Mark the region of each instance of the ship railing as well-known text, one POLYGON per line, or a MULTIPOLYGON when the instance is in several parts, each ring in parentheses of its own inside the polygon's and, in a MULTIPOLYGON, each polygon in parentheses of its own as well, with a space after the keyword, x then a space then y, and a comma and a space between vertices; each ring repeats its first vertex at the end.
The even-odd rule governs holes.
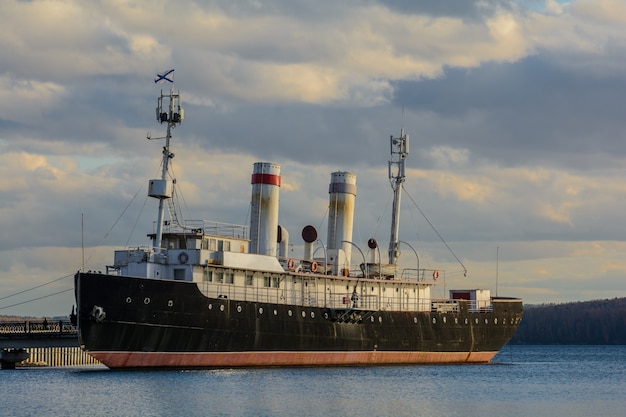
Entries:
POLYGON ((403 268, 400 277, 402 280, 423 282, 429 280, 433 281, 433 285, 438 278, 439 280, 439 276, 445 274, 445 271, 441 270, 417 268, 403 268), (437 279, 433 279, 436 275, 437 279))
POLYGON ((395 291, 390 295, 353 293, 349 291, 333 293, 324 290, 325 286, 317 284, 312 279, 309 285, 304 288, 285 288, 280 281, 271 281, 269 287, 260 287, 248 285, 243 286, 225 283, 204 282, 199 286, 207 297, 260 303, 290 305, 339 309, 377 310, 396 311, 415 311, 439 313, 457 313, 461 311, 466 311, 474 313, 484 313, 493 311, 491 300, 473 300, 426 298, 417 296, 407 292, 400 296, 395 291))
POLYGON ((440 300, 433 300, 431 303, 431 312, 442 312, 446 313, 451 312, 457 312, 460 310, 458 301, 447 299, 442 299, 440 300))
POLYGON ((491 300, 469 300, 468 302, 467 300, 468 306, 468 310, 471 312, 493 312, 493 306, 491 302, 491 300))
POLYGON ((285 271, 291 271, 298 272, 311 273, 324 274, 330 271, 332 265, 327 265, 323 260, 319 259, 304 259, 289 257, 278 257, 279 262, 285 271))
POLYGON ((463 305, 467 311, 476 313, 493 312, 493 306, 489 300, 474 300, 452 299, 439 299, 431 301, 431 312, 459 312, 463 305))
MULTIPOLYGON (((420 271, 416 268, 403 268, 401 274, 401 279, 404 280, 415 280, 419 281, 420 279, 420 271)), ((422 275, 422 279, 420 280, 423 280, 423 272, 422 275)))
MULTIPOLYGON (((182 225, 181 223, 168 221, 164 222, 163 233, 194 234, 206 234, 230 238, 248 239, 249 235, 249 226, 217 222, 205 220, 185 220, 182 225)), ((157 225, 156 220, 153 224, 153 233, 156 233, 157 225)))
POLYGON ((346 292, 346 293, 327 296, 325 306, 329 308, 338 309, 374 310, 380 310, 380 300, 378 295, 355 295, 352 293, 346 292))
POLYGON ((247 285, 243 286, 225 283, 203 282, 198 286, 207 297, 250 302, 339 309, 377 310, 398 311, 445 311, 450 312, 459 311, 458 303, 453 300, 437 300, 417 297, 406 293, 402 296, 396 296, 395 292, 389 296, 377 294, 365 294, 359 293, 355 295, 351 291, 332 293, 324 290, 324 285, 316 285, 314 281, 304 288, 284 288, 272 281, 269 287, 260 287, 247 285))

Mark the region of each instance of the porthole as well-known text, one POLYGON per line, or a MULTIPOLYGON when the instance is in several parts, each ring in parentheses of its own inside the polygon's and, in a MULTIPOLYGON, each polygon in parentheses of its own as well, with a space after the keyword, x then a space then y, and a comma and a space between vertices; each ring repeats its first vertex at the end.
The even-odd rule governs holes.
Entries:
POLYGON ((310 315, 312 319, 315 318, 315 313, 312 311, 310 314, 310 315))
POLYGON ((378 319, 379 319, 379 323, 382 323, 383 319, 382 316, 379 316, 378 319))
POLYGON ((468 322, 468 318, 465 318, 464 322, 467 326, 468 322))
POLYGON ((208 307, 209 310, 212 310, 212 304, 209 304, 208 307))
POLYGON ((242 306, 240 305, 238 306, 237 307, 237 312, 241 313, 242 311, 242 306))
POLYGON ((263 314, 263 309, 261 306, 258 310, 259 314, 263 314))
POLYGON ((274 308, 273 312, 275 316, 278 314, 278 311, 275 309, 274 308))
POLYGON ((503 320, 503 326, 504 324, 505 326, 507 321, 505 317, 503 320))
POLYGON ((485 324, 488 324, 489 322, 487 318, 484 319, 485 324))
POLYGON ((418 322, 418 321, 417 317, 414 317, 413 320, 416 325, 418 322))
POLYGON ((375 321, 374 316, 371 316, 371 322, 373 323, 375 321))
POLYGON ((225 307, 223 304, 221 305, 220 306, 220 311, 224 311, 225 307))
POLYGON ((288 316, 290 316, 291 318, 292 314, 292 310, 288 310, 288 316))
POLYGON ((132 301, 131 297, 127 297, 125 301, 130 304, 132 301))
POLYGON ((479 319, 477 318, 475 318, 475 323, 478 324, 479 324, 479 319))
POLYGON ((150 301, 151 301, 149 297, 145 297, 147 298, 144 298, 144 304, 146 304, 146 305, 150 303, 150 301))
POLYGON ((498 319, 496 318, 494 318, 494 324, 498 324, 498 319))
POLYGON ((174 303, 173 300, 169 300, 168 303, 168 307, 172 307, 174 303))
POLYGON ((435 324, 436 324, 436 319, 434 316, 432 319, 432 323, 435 324))
POLYGON ((454 319, 455 324, 458 324, 458 319, 456 316, 454 319))
POLYGON ((329 316, 327 312, 324 313, 324 318, 327 319, 329 318, 329 316))
POLYGON ((447 322, 447 317, 445 316, 444 315, 442 319, 444 324, 445 323, 447 322))
POLYGON ((306 312, 304 311, 302 311, 301 314, 303 318, 306 317, 306 312))

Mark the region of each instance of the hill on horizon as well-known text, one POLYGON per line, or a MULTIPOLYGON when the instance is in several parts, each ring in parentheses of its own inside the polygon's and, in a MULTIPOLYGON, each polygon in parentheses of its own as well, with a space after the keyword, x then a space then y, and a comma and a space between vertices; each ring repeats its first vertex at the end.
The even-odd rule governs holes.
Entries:
POLYGON ((610 299, 553 304, 531 305, 525 306, 524 317, 510 343, 515 344, 551 344, 626 345, 626 297, 610 299))

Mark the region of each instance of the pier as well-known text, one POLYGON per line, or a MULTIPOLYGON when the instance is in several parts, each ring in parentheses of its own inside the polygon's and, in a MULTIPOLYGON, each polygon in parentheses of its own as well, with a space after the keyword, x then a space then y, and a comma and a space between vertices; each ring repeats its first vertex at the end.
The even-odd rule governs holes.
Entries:
POLYGON ((0 322, 0 368, 5 369, 12 369, 16 366, 48 366, 52 367, 67 366, 98 365, 99 362, 80 349, 78 342, 78 335, 76 327, 68 320, 43 320, 9 321, 0 322))

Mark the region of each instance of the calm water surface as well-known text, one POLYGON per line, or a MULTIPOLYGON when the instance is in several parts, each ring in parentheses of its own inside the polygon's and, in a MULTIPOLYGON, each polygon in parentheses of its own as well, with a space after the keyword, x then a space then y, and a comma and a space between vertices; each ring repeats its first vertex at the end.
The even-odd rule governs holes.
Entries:
POLYGON ((61 368, 27 368, 0 371, 0 416, 320 416, 552 416, 626 416, 626 346, 508 346, 495 358, 496 364, 482 365, 378 367, 172 371, 110 371, 103 367, 61 368))

